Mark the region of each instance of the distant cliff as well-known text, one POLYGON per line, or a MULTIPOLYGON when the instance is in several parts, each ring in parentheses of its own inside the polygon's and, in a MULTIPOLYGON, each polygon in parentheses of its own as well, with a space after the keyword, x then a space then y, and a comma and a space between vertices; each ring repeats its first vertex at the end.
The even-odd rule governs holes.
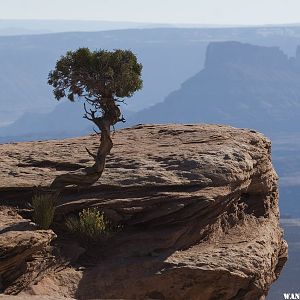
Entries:
POLYGON ((223 68, 227 66, 234 65, 251 65, 260 68, 264 68, 272 70, 282 68, 288 68, 289 62, 288 56, 283 53, 278 47, 264 47, 236 42, 213 42, 208 45, 206 55, 205 68, 209 69, 217 67, 218 68, 223 68))
POLYGON ((196 123, 200 122, 211 123, 223 123, 241 127, 254 128, 270 133, 276 131, 300 131, 300 52, 298 48, 296 57, 290 58, 278 48, 257 46, 235 42, 215 42, 210 44, 207 49, 205 65, 204 69, 193 77, 184 82, 179 90, 173 92, 163 102, 141 112, 131 119, 131 123, 142 123, 146 122, 161 123, 177 122, 184 123, 196 123))

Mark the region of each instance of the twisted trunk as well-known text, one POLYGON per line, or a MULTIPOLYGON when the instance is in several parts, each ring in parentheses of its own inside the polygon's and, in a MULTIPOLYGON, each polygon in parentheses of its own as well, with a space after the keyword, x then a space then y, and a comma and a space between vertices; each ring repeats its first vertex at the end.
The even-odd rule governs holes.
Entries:
POLYGON ((109 154, 113 146, 113 141, 112 143, 110 128, 122 119, 120 119, 121 114, 119 108, 112 97, 101 99, 101 106, 104 112, 102 117, 95 117, 95 113, 93 110, 89 113, 86 111, 85 117, 89 120, 93 121, 99 129, 101 133, 100 144, 98 149, 97 154, 93 154, 87 149, 88 154, 92 156, 95 162, 93 166, 84 168, 74 171, 57 176, 52 183, 50 187, 54 189, 62 189, 67 186, 74 185, 80 187, 90 186, 96 182, 101 176, 104 170, 107 155, 109 154))

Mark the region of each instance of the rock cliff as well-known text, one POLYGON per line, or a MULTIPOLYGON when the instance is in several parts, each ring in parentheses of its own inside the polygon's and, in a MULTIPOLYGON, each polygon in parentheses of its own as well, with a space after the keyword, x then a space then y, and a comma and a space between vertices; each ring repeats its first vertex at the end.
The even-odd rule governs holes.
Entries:
MULTIPOLYGON (((114 147, 107 161, 107 167, 100 181, 93 187, 82 189, 68 188, 63 192, 57 209, 55 223, 60 224, 68 214, 77 212, 86 207, 98 207, 115 223, 122 224, 123 229, 101 245, 88 249, 73 261, 60 267, 42 271, 35 282, 17 289, 13 281, 9 287, 9 293, 17 291, 24 295, 37 295, 83 299, 199 299, 203 300, 224 299, 264 299, 271 285, 278 277, 287 257, 287 248, 279 222, 277 176, 272 166, 270 141, 261 134, 254 131, 216 125, 141 125, 128 129, 117 131, 113 137, 114 147)), ((20 213, 30 199, 34 185, 48 185, 56 175, 80 168, 92 162, 85 150, 85 146, 92 151, 98 145, 97 137, 93 135, 74 139, 0 145, 0 151, 2 155, 0 191, 2 204, 19 207, 20 213)), ((61 247, 59 233, 55 247, 61 247)), ((78 246, 72 246, 73 253, 78 250, 78 246)))

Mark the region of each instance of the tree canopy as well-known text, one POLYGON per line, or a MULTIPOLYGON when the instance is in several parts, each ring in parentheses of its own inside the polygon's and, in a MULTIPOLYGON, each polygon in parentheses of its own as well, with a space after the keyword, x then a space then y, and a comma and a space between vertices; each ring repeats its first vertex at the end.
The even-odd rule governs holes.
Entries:
POLYGON ((131 97, 134 92, 142 88, 142 82, 141 77, 142 65, 138 63, 135 55, 129 50, 117 50, 113 51, 101 50, 91 51, 87 48, 80 48, 76 51, 69 51, 57 61, 55 69, 49 73, 48 83, 54 87, 54 95, 57 100, 66 97, 73 102, 76 96, 81 96, 98 98, 105 97, 131 97))

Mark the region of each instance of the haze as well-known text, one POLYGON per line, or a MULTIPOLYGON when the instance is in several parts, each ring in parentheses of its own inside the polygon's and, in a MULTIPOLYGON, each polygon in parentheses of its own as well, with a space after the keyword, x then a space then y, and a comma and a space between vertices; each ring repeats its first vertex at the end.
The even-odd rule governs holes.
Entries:
POLYGON ((150 0, 72 0, 0 0, 0 19, 53 19, 76 20, 95 20, 122 21, 163 23, 190 24, 192 23, 212 25, 247 25, 300 23, 300 0, 225 0, 150 0))

